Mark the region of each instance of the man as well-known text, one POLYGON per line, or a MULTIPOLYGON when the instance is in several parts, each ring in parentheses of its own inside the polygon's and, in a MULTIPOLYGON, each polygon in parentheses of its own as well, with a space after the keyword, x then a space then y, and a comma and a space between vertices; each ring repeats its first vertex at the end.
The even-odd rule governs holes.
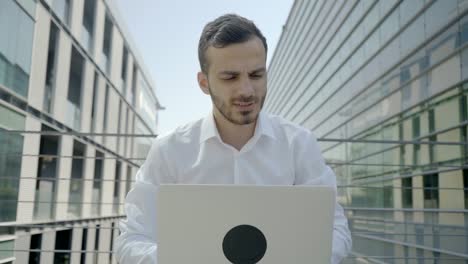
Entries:
MULTIPOLYGON (((154 141, 144 164, 137 173, 135 186, 128 194, 125 207, 128 220, 120 222, 121 233, 116 244, 117 259, 122 263, 156 263, 157 255, 156 237, 153 236, 156 223, 155 195, 158 185, 164 183, 207 184, 303 185, 329 185, 336 188, 335 174, 324 162, 316 140, 309 130, 297 126, 278 117, 261 112, 267 90, 267 79, 266 64, 267 44, 265 38, 253 22, 237 15, 227 14, 216 19, 205 26, 200 39, 198 52, 201 70, 198 74, 198 82, 202 91, 211 97, 213 105, 212 113, 205 118, 181 127, 168 135, 160 136, 154 141)), ((334 223, 332 263, 338 263, 349 253, 351 246, 351 239, 342 207, 337 204, 334 223)))

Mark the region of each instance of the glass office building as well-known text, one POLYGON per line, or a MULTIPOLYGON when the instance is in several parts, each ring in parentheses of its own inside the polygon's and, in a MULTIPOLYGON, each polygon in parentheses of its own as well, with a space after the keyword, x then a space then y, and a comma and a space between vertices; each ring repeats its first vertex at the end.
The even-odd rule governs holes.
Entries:
POLYGON ((108 0, 0 0, 0 263, 115 263, 112 254, 113 240, 118 236, 117 223, 124 215, 122 203, 126 194, 131 187, 132 178, 143 161, 134 158, 144 158, 151 143, 151 137, 119 136, 119 134, 156 134, 160 105, 154 91, 154 86, 113 2, 108 0))
POLYGON ((319 0, 315 1, 295 0, 268 70, 269 91, 264 109, 311 129, 319 140, 324 156, 337 175, 339 202, 345 207, 353 237, 353 251, 346 263, 468 263, 468 147, 467 143, 468 107, 468 0, 381 0, 319 0))

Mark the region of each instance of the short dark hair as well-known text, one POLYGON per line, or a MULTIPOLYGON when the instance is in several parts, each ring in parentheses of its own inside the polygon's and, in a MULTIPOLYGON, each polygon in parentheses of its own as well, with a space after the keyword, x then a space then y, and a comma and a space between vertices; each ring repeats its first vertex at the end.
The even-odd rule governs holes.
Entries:
POLYGON ((201 69, 206 75, 208 68, 208 63, 205 55, 209 45, 218 48, 222 48, 231 44, 240 43, 250 40, 253 36, 259 37, 263 44, 265 49, 265 54, 267 51, 267 44, 266 39, 254 23, 250 20, 235 14, 225 14, 206 24, 203 30, 199 41, 198 50, 198 55, 201 69))

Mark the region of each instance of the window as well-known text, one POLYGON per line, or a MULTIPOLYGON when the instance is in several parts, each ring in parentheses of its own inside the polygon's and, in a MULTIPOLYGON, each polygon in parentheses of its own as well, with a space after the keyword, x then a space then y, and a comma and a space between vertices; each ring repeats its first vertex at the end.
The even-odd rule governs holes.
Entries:
POLYGON ((0 34, 1 38, 0 45, 0 84, 10 89, 23 97, 27 97, 28 91, 30 68, 31 64, 34 24, 33 20, 25 13, 22 10, 15 1, 12 0, 0 1, 0 34))
POLYGON ((80 104, 81 98, 81 89, 83 77, 84 58, 82 56, 74 46, 72 49, 71 61, 70 72, 69 84, 68 95, 68 100, 77 106, 81 105, 80 104))
POLYGON ((445 30, 435 38, 428 43, 425 48, 427 53, 428 57, 429 66, 432 66, 438 63, 447 58, 450 54, 454 52, 458 46, 459 32, 458 28, 458 24, 454 24, 445 30))
POLYGON ((402 184, 402 207, 405 208, 411 208, 413 207, 412 188, 413 188, 412 183, 412 179, 411 177, 401 178, 402 184))
MULTIPOLYGON (((71 250, 72 238, 72 232, 71 228, 66 230, 56 231, 55 246, 55 250, 71 250)), ((71 260, 71 255, 69 252, 65 253, 60 252, 56 252, 54 258, 54 263, 70 264, 71 260)))
POLYGON ((98 91, 99 79, 99 75, 96 71, 94 75, 93 88, 92 106, 91 113, 91 132, 95 132, 96 126, 96 110, 98 98, 98 91))
POLYGON ((77 130, 80 130, 81 112, 81 102, 82 84, 84 72, 84 59, 82 55, 78 51, 75 47, 72 47, 71 63, 69 77, 68 93, 67 97, 68 101, 67 123, 69 125, 77 130))
POLYGON ((424 208, 438 208, 439 206, 439 193, 438 189, 439 185, 438 174, 437 173, 433 174, 423 175, 424 197, 424 208))
POLYGON ((113 26, 111 21, 108 15, 106 15, 105 19, 104 34, 103 51, 102 49, 103 54, 102 61, 104 69, 107 73, 108 74, 110 74, 111 59, 112 39, 112 34, 113 26))
POLYGON ((109 94, 109 89, 110 89, 108 84, 106 83, 105 93, 104 102, 104 113, 103 122, 103 131, 106 132, 107 132, 107 128, 108 124, 107 123, 108 116, 109 112, 108 114, 109 94))
POLYGON ((71 24, 70 23, 70 16, 71 12, 70 7, 70 0, 53 0, 52 7, 52 8, 59 18, 67 25, 71 24))
POLYGON ((120 195, 120 190, 121 170, 121 162, 119 161, 116 162, 115 175, 114 183, 113 202, 113 211, 116 215, 119 211, 120 195))
MULTIPOLYGON (((461 136, 461 142, 468 142, 468 126, 463 126, 460 128, 461 136)), ((468 162, 468 146, 464 145, 466 146, 462 146, 462 157, 464 161, 464 162, 468 162)))
MULTIPOLYGON (((133 156, 139 158, 145 158, 147 155, 150 149, 152 141, 148 138, 144 137, 136 137, 134 140, 134 145, 135 149, 133 151, 133 156)), ((141 120, 136 117, 134 118, 137 119, 135 126, 136 126, 134 130, 136 134, 148 134, 152 132, 144 125, 144 124, 141 120)), ((136 162, 143 164, 140 160, 136 162)))
MULTIPOLYGON (((380 2, 377 2, 372 8, 369 12, 365 17, 363 22, 362 23, 364 27, 364 34, 367 35, 370 33, 373 28, 377 25, 380 20, 380 2)), ((369 3, 371 3, 370 0, 369 3)))
MULTIPOLYGON (((435 113, 433 108, 428 111, 429 127, 429 133, 433 133, 435 130, 435 113)), ((430 144, 429 147, 429 159, 431 164, 434 164, 436 161, 436 155, 435 155, 437 147, 439 147, 435 144, 430 144)), ((437 142, 437 135, 433 135, 429 136, 429 141, 432 142, 437 142)))
POLYGON ((137 76, 138 69, 136 64, 133 64, 132 84, 130 96, 130 101, 133 106, 135 106, 136 97, 135 92, 136 94, 137 76))
MULTIPOLYGON (((125 134, 128 134, 128 130, 129 126, 128 123, 129 117, 129 113, 130 109, 128 107, 126 110, 125 122, 124 126, 125 130, 125 134)), ((125 136, 124 139, 124 154, 122 155, 126 156, 127 154, 127 148, 128 140, 128 136, 125 136)))
POLYGON ((8 240, 6 241, 0 241, 0 259, 4 260, 2 259, 13 258, 14 256, 15 250, 15 241, 13 240, 8 240))
POLYGON ((462 122, 468 120, 468 106, 467 102, 468 100, 467 94, 463 94, 459 96, 460 112, 460 121, 462 122))
POLYGON ((465 209, 468 209, 468 169, 463 169, 463 181, 464 193, 465 209))
POLYGON ((399 38, 396 38, 383 49, 378 57, 379 59, 379 69, 383 72, 381 73, 388 71, 390 67, 391 67, 400 60, 400 51, 399 38))
POLYGON ((81 249, 83 252, 81 253, 80 264, 85 264, 86 262, 86 252, 85 252, 87 249, 87 240, 88 230, 87 228, 83 228, 82 239, 81 249))
POLYGON ((84 4, 83 17, 82 25, 81 38, 82 42, 89 52, 91 52, 93 47, 93 36, 94 32, 95 14, 95 9, 96 1, 94 0, 85 0, 84 4))
MULTIPOLYGON (((130 156, 134 155, 135 149, 134 150, 136 140, 135 137, 131 137, 129 141, 130 141, 130 156)), ((131 130, 129 130, 133 133, 138 133, 136 129, 136 120, 137 118, 135 114, 132 114, 132 123, 131 130)), ((141 165, 142 165, 143 162, 139 161, 137 161, 135 162, 141 165)), ((136 155, 135 157, 137 157, 136 155)))
MULTIPOLYGON (((114 240, 115 224, 116 223, 111 223, 110 238, 110 252, 114 251, 113 250, 114 240)), ((113 257, 112 253, 109 253, 109 263, 113 262, 112 261, 112 255, 113 257)))
POLYGON ((0 144, 1 148, 0 153, 0 177, 7 177, 3 179, 0 178, 0 222, 7 222, 16 221, 18 195, 19 191, 19 181, 21 170, 22 158, 21 158, 23 147, 23 136, 16 133, 5 133, 3 129, 0 128, 0 144), (6 155, 7 153, 12 155, 6 155))
POLYGON ((386 182, 385 184, 384 182, 383 193, 383 207, 386 208, 391 208, 394 206, 393 201, 393 187, 391 184, 391 182, 386 182))
MULTIPOLYGON (((468 112, 467 95, 463 94, 460 97, 460 122, 463 122, 468 120, 468 112)), ((460 128, 461 138, 461 142, 468 142, 468 126, 465 125, 460 128)), ((464 145, 466 146, 462 146, 462 158, 463 156, 465 162, 468 161, 468 146, 464 145)))
MULTIPOLYGON (((410 84, 406 84, 408 85, 403 86, 401 90, 401 95, 402 99, 401 100, 402 102, 401 107, 402 105, 402 110, 406 109, 411 105, 412 93, 411 85, 410 84)), ((402 74, 402 79, 406 77, 403 77, 407 71, 403 71, 402 74)))
POLYGON ((53 100, 54 96, 55 83, 56 79, 58 50, 59 40, 59 30, 55 23, 51 22, 50 26, 49 43, 48 51, 46 72, 45 91, 43 103, 43 108, 47 113, 52 113, 53 100))
POLYGON ((460 45, 464 45, 467 41, 468 43, 468 16, 464 16, 461 20, 460 18, 460 45))
MULTIPOLYGON (((419 138, 420 136, 420 118, 419 116, 412 118, 412 129, 413 139, 415 140, 419 138)), ((420 153, 421 145, 419 144, 414 144, 413 157, 413 163, 414 165, 419 164, 420 158, 420 153)))
MULTIPOLYGON (((400 41, 401 51, 402 56, 406 55, 414 49, 424 41, 424 18, 421 16, 414 21, 413 21, 411 25, 405 29, 401 35, 400 41)), ((410 1, 408 2, 412 2, 414 1, 410 1)))
POLYGON ((457 16, 458 9, 457 11, 458 0, 446 0, 442 1, 436 1, 426 10, 425 15, 425 22, 426 36, 429 37, 433 35, 437 31, 447 24, 447 22, 457 16))
POLYGON ((123 50, 122 61, 121 74, 123 95, 125 96, 126 95, 127 81, 127 73, 128 55, 128 50, 126 46, 124 46, 123 50))
POLYGON ((92 200, 92 214, 95 215, 100 215, 101 206, 100 205, 101 199, 102 185, 103 163, 104 154, 96 150, 95 156, 94 177, 93 185, 92 200))
POLYGON ((77 218, 81 216, 82 203, 83 187, 83 177, 85 161, 84 157, 86 152, 86 148, 84 144, 79 142, 75 140, 73 148, 73 155, 71 177, 70 183, 68 212, 69 216, 73 218, 77 218))
MULTIPOLYGON (((35 234, 31 236, 30 245, 30 250, 41 250, 42 234, 35 234)), ((39 264, 40 262, 40 252, 32 251, 30 251, 29 256, 29 264, 39 264)))
POLYGON ((95 240, 94 249, 96 252, 94 255, 94 263, 98 263, 98 260, 99 252, 97 252, 99 250, 100 236, 100 225, 98 224, 96 225, 95 240))
POLYGON ((140 89, 138 95, 138 107, 137 111, 142 117, 146 124, 152 131, 156 131, 156 111, 157 113, 156 104, 157 104, 154 98, 151 93, 150 87, 144 78, 140 78, 140 89))
MULTIPOLYGON (((122 99, 121 101, 119 96, 118 101, 118 113, 117 120, 118 118, 117 125, 117 133, 120 134, 121 132, 121 126, 122 122, 121 122, 122 104, 122 99)), ((117 153, 119 152, 120 148, 121 136, 117 137, 117 150, 116 148, 117 153)))
POLYGON ((429 123, 429 131, 430 133, 435 132, 435 115, 434 108, 430 109, 429 109, 428 113, 429 123))
MULTIPOLYGON (((412 18, 417 14, 424 5, 424 0, 413 0, 409 1, 404 1, 400 4, 399 9, 400 7, 400 25, 402 26, 409 22, 412 18)), ((424 34, 424 28, 421 28, 421 30, 424 34)), ((420 17, 423 18, 423 16, 420 17)))
MULTIPOLYGON (((54 219, 55 201, 56 180, 58 164, 58 160, 57 155, 59 155, 59 137, 51 135, 41 135, 39 155, 51 155, 49 156, 43 156, 39 158, 36 187, 35 199, 34 216, 36 220, 41 220, 54 219)), ((42 131, 55 131, 55 130, 42 124, 42 131)))
POLYGON ((132 178, 132 168, 131 166, 127 166, 127 173, 126 186, 126 190, 125 194, 129 194, 127 193, 129 192, 131 188, 132 178))
MULTIPOLYGON (((399 159, 399 163, 400 165, 404 165, 405 163, 406 149, 404 144, 401 144, 399 148, 400 148, 399 154, 400 153, 399 159)), ((398 132, 399 140, 405 140, 404 133, 404 126, 403 121, 402 121, 398 123, 398 132)))
POLYGON ((381 43, 384 45, 389 39, 393 37, 395 33, 399 30, 399 14, 398 9, 395 9, 385 20, 381 25, 380 28, 380 33, 381 43))
POLYGON ((37 2, 36 0, 16 0, 22 7, 31 17, 35 17, 36 10, 36 6, 37 2))

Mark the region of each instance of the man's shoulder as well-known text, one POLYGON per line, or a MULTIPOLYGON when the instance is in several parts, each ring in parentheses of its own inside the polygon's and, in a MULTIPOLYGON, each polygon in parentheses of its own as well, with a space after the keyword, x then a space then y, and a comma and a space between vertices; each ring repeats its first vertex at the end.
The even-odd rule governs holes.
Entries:
POLYGON ((266 113, 264 115, 269 121, 276 135, 282 136, 287 138, 288 140, 292 140, 297 137, 307 136, 311 136, 312 132, 308 129, 298 124, 277 115, 266 113))
POLYGON ((204 118, 200 118, 200 119, 190 122, 180 126, 168 132, 162 134, 157 137, 154 141, 160 146, 164 146, 175 147, 192 143, 199 140, 201 125, 204 118))

